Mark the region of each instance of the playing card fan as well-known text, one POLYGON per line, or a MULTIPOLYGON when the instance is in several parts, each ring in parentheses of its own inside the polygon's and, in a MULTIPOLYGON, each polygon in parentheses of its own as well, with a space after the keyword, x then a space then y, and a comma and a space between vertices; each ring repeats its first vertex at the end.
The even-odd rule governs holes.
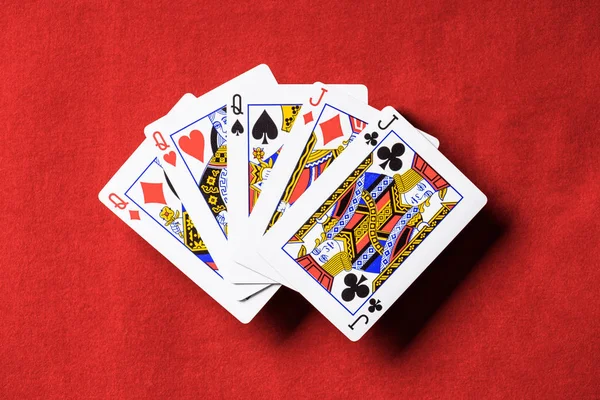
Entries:
POLYGON ((437 150, 439 140, 413 127, 391 106, 380 111, 368 105, 367 88, 363 85, 280 85, 266 65, 260 65, 199 97, 186 93, 168 114, 145 127, 145 140, 98 195, 106 206, 240 321, 248 323, 282 285, 300 293, 352 341, 360 339, 450 242, 483 207, 487 199, 458 169, 437 150))

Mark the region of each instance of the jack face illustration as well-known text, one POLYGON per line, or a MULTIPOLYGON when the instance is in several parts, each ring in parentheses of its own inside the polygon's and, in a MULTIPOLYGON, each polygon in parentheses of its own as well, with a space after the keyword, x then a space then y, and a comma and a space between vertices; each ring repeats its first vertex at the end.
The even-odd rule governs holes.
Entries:
POLYGON ((454 207, 461 198, 448 182, 434 170, 417 154, 413 152, 395 135, 391 135, 378 146, 379 151, 371 154, 364 160, 354 174, 348 177, 344 182, 284 246, 283 250, 327 290, 351 311, 367 300, 359 296, 342 296, 343 290, 348 295, 348 281, 368 287, 368 294, 372 295, 454 207))

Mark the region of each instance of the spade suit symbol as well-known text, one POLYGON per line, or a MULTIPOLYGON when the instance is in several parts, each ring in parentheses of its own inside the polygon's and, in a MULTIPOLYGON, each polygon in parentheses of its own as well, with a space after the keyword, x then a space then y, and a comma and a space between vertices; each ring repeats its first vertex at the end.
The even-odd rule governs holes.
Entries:
POLYGON ((234 135, 238 136, 243 133, 244 133, 244 129, 239 120, 236 120, 236 121, 233 125, 231 130, 234 135))
POLYGON ((262 140, 262 144, 267 145, 268 143, 268 139, 273 140, 278 137, 278 131, 277 127, 274 122, 269 115, 265 109, 257 120, 252 129, 252 135, 254 139, 258 140, 262 140))

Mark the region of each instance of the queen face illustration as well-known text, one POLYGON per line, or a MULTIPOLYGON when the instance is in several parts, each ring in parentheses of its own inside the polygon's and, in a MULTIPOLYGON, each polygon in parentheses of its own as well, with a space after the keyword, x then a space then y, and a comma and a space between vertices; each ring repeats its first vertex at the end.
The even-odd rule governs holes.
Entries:
POLYGON ((227 113, 223 110, 219 110, 209 115, 209 118, 214 128, 219 136, 223 142, 227 140, 227 113))
POLYGON ((435 191, 431 185, 424 179, 416 185, 406 193, 402 194, 402 199, 404 203, 409 205, 416 206, 420 205, 432 195, 435 191))

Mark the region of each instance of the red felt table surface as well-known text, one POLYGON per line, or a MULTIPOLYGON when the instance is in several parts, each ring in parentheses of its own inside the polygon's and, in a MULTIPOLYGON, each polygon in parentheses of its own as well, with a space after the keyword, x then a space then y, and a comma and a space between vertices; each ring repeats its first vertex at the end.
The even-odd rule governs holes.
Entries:
POLYGON ((3 216, 0 292, 0 398, 139 398, 592 398, 600 396, 599 228, 600 176, 598 170, 600 74, 600 9, 595 1, 422 2, 418 1, 357 3, 332 1, 317 3, 302 0, 293 2, 158 2, 4 2, 0 21, 1 208, 3 216), (297 294, 282 289, 249 326, 240 324, 110 212, 97 200, 97 193, 143 139, 143 127, 165 113, 186 92, 200 94, 260 63, 267 63, 281 83, 365 83, 374 107, 394 106, 417 126, 441 139, 441 150, 490 198, 486 208, 413 285, 362 340, 353 344, 297 294))

